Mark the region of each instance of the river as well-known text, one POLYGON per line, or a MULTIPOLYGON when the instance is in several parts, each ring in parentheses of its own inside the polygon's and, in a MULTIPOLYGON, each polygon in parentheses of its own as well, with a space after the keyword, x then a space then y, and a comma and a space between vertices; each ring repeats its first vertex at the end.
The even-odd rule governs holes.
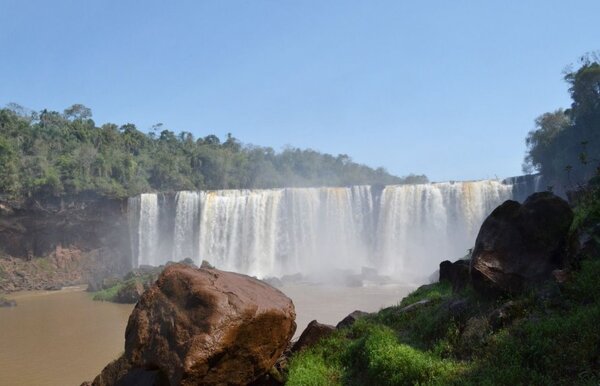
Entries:
MULTIPOLYGON (((76 386, 87 380, 92 380, 106 364, 120 355, 124 348, 124 333, 128 318, 133 306, 93 301, 91 295, 79 287, 50 292, 28 292, 12 294, 8 297, 18 302, 18 307, 0 308, 0 385, 21 386, 76 386)), ((370 312, 378 310, 382 307, 396 304, 410 291, 408 286, 378 286, 354 288, 306 285, 291 285, 280 289, 294 301, 297 315, 297 337, 311 320, 316 319, 323 323, 335 324, 349 313, 357 309, 370 312)))

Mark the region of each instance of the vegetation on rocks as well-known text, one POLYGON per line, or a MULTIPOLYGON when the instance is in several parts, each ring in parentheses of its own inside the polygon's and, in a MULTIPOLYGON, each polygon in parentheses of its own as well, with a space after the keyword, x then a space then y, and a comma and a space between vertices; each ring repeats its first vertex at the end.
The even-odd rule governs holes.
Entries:
MULTIPOLYGON (((93 300, 106 301, 118 303, 129 303, 133 304, 138 301, 145 289, 148 289, 155 282, 162 271, 170 265, 174 264, 174 262, 171 262, 157 267, 147 266, 143 266, 132 270, 122 277, 109 277, 101 279, 91 278, 88 284, 88 291, 93 293, 93 300)), ((196 266, 191 259, 187 258, 179 262, 179 263, 196 268, 196 266)), ((208 262, 202 261, 201 268, 214 268, 208 262)))
POLYGON ((447 281, 421 287, 407 297, 397 306, 387 308, 359 320, 349 328, 339 330, 316 345, 295 355, 290 362, 287 385, 412 385, 597 385, 600 379, 600 283, 597 279, 600 275, 600 190, 592 185, 583 195, 575 209, 576 217, 571 232, 587 236, 581 241, 578 256, 569 267, 569 279, 561 284, 553 279, 527 292, 490 298, 479 294, 470 285, 456 293, 447 281))
POLYGON ((133 271, 124 278, 111 280, 103 283, 102 288, 97 291, 93 291, 93 300, 104 301, 108 301, 118 303, 136 303, 139 299, 145 289, 149 288, 156 279, 163 268, 161 267, 152 272, 140 272, 139 270, 133 271))

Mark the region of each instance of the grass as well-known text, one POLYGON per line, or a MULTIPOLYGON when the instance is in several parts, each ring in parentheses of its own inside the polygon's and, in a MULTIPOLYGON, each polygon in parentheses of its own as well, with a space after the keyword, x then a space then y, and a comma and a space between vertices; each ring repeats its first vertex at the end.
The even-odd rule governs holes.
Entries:
POLYGON ((115 298, 119 291, 125 286, 125 282, 121 282, 111 287, 94 293, 93 300, 104 301, 114 301, 115 298))
POLYGON ((587 385, 600 383, 600 313, 600 284, 597 279, 600 274, 600 259, 585 260, 580 272, 563 292, 560 305, 553 307, 538 305, 523 322, 501 331, 491 337, 481 359, 476 362, 473 370, 468 378, 470 384, 491 384, 508 385, 550 384, 557 385, 587 385))
POLYGON ((440 299, 449 297, 452 293, 452 287, 450 283, 446 282, 439 282, 428 285, 425 285, 420 287, 402 299, 399 305, 400 307, 404 307, 415 303, 419 301, 427 299, 435 301, 440 299))
POLYGON ((98 291, 94 293, 93 300, 108 301, 115 302, 118 294, 122 289, 130 289, 127 287, 135 287, 137 283, 145 284, 143 283, 153 282, 156 278, 156 274, 147 274, 144 275, 132 277, 126 280, 121 280, 117 281, 114 285, 108 288, 98 291))
MULTIPOLYGON (((480 297, 470 288, 454 295, 448 283, 438 283, 421 287, 404 298, 397 306, 384 309, 377 314, 360 319, 350 328, 338 331, 308 350, 291 357, 287 385, 380 385, 384 386, 413 385, 600 385, 600 256, 586 256, 564 286, 551 283, 536 291, 508 298, 489 300, 480 297), (503 326, 490 327, 488 315, 510 299, 518 307, 511 320, 503 326), (457 301, 465 301, 469 305, 462 314, 452 313, 449 306, 457 301), (428 303, 405 313, 399 310, 424 299, 430 299, 428 303)), ((597 193, 576 208, 577 231, 593 232, 600 220, 600 200, 597 193)))
POLYGON ((365 335, 351 344, 346 355, 347 361, 354 374, 360 373, 365 374, 369 383, 390 386, 413 384, 426 385, 442 384, 455 378, 465 368, 459 362, 441 358, 430 352, 420 350, 399 342, 394 331, 387 327, 374 324, 367 327, 365 335))
POLYGON ((291 364, 289 369, 290 375, 286 385, 291 386, 332 386, 341 385, 341 378, 342 372, 339 368, 330 365, 326 363, 324 357, 309 351, 301 354, 299 358, 291 364))

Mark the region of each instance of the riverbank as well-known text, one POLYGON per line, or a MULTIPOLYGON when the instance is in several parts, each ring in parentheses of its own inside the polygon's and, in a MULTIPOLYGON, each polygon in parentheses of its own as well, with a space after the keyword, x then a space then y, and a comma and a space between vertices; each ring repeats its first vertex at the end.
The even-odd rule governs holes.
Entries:
MULTIPOLYGON (((54 386, 77 385, 86 379, 93 379, 103 366, 117 357, 123 351, 124 331, 133 305, 94 301, 93 294, 85 292, 86 286, 76 286, 57 291, 24 291, 11 293, 7 298, 17 300, 18 306, 0 310, 1 325, 0 334, 0 385, 42 385, 54 386)), ((298 326, 294 339, 298 337, 310 321, 314 319, 327 323, 335 324, 349 313, 357 309, 372 312, 398 303, 413 287, 395 284, 383 286, 351 287, 324 286, 305 284, 290 284, 280 288, 295 304, 297 315, 296 322, 298 326)))

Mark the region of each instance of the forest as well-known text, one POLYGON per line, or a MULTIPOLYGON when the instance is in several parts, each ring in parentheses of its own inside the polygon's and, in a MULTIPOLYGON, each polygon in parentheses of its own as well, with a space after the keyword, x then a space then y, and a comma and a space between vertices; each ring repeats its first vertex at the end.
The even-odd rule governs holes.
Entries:
MULTIPOLYGON (((116 125, 109 122, 98 127, 92 118, 92 109, 77 103, 61 112, 45 110, 30 111, 16 104, 10 104, 0 110, 0 192, 5 199, 20 199, 41 195, 61 196, 90 191, 109 197, 125 197, 143 192, 158 191, 327 186, 344 186, 365 184, 380 185, 428 182, 426 175, 393 176, 381 167, 375 169, 355 162, 345 153, 334 156, 309 149, 287 148, 279 152, 269 147, 244 144, 230 134, 223 140, 212 134, 196 139, 191 132, 183 131, 177 133, 157 125, 147 133, 139 130, 134 124, 116 125)), ((564 78, 568 84, 572 102, 571 106, 542 114, 535 121, 535 127, 526 137, 527 150, 523 167, 525 173, 540 172, 546 179, 566 190, 570 190, 600 173, 600 63, 595 53, 581 57, 579 69, 564 72, 564 78)))
POLYGON ((548 181, 552 181, 566 191, 574 189, 596 176, 600 175, 600 55, 593 53, 581 56, 579 69, 565 71, 564 78, 569 86, 569 91, 572 101, 571 106, 566 109, 560 108, 552 112, 548 112, 541 115, 535 120, 535 129, 529 132, 526 142, 528 148, 523 167, 524 172, 529 173, 536 171, 542 174, 548 181))
POLYGON ((98 127, 92 118, 92 109, 78 103, 61 112, 45 110, 34 113, 14 103, 0 109, 0 178, 0 192, 6 199, 21 199, 30 197, 71 195, 91 191, 107 197, 124 197, 152 191, 160 191, 329 186, 343 186, 365 184, 395 184, 428 182, 425 175, 412 175, 402 178, 391 175, 383 168, 374 169, 354 162, 345 154, 334 156, 309 149, 287 148, 279 152, 271 148, 243 144, 229 133, 224 141, 214 135, 197 138, 190 132, 183 131, 176 133, 156 125, 149 133, 141 132, 134 124, 116 125, 109 122, 98 127))

